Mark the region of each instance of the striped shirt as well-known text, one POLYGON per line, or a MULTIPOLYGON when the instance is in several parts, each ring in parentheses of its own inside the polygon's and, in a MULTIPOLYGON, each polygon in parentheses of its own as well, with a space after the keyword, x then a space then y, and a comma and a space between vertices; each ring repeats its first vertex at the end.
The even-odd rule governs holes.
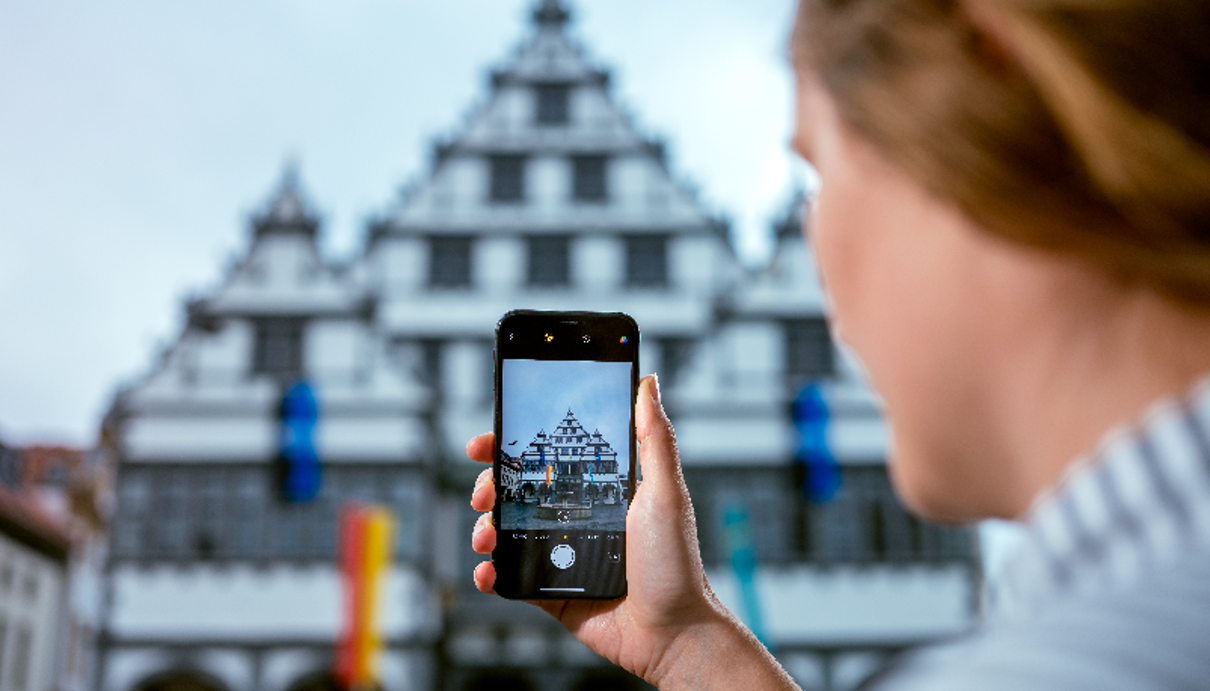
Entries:
POLYGON ((1205 379, 1185 399, 1164 401, 1152 407, 1137 423, 1111 431, 1093 453, 1076 462, 1062 480, 1038 499, 1028 517, 1024 542, 990 596, 986 625, 959 640, 911 654, 863 687, 880 691, 1018 690, 1210 689, 1210 379, 1205 379))

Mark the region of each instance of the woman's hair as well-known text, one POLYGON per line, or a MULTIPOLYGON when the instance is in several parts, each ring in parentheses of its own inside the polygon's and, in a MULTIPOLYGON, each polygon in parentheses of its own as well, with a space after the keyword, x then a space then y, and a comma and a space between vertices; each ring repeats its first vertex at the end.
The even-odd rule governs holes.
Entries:
POLYGON ((1199 0, 802 0, 791 46, 796 68, 819 79, 837 105, 841 119, 932 192, 957 203, 973 219, 990 230, 1022 242, 1088 259, 1125 282, 1141 282, 1184 300, 1210 306, 1210 3, 1199 0))

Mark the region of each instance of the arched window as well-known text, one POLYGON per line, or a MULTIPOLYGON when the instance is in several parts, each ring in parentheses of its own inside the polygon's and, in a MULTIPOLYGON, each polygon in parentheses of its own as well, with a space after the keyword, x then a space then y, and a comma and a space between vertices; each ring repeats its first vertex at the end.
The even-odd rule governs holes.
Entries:
POLYGON ((161 673, 150 677, 135 687, 135 691, 227 691, 226 687, 220 681, 205 673, 193 670, 180 670, 161 673))

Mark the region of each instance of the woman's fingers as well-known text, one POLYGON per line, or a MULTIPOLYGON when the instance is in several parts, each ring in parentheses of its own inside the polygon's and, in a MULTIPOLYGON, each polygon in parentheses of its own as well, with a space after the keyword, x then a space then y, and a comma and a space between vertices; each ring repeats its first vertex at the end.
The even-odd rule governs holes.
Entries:
POLYGON ((488 468, 481 472, 472 491, 471 504, 472 508, 478 511, 490 511, 493 509, 495 500, 495 487, 492 473, 492 469, 488 468))
POLYGON ((474 526, 472 536, 472 547, 475 552, 483 554, 490 553, 493 551, 496 545, 496 531, 492 524, 492 513, 485 513, 480 515, 474 526))
POLYGON ((492 463, 492 452, 494 444, 494 433, 485 433, 472 438, 467 444, 466 451, 469 458, 478 462, 485 463, 492 463))
POLYGON ((494 584, 496 577, 494 566, 491 562, 481 562, 474 570, 473 576, 476 587, 481 591, 485 593, 494 594, 494 584))
MULTIPOLYGON (((492 523, 492 511, 495 500, 495 489, 492 468, 481 471, 472 490, 471 505, 476 510, 486 512, 480 515, 473 529, 472 546, 476 553, 489 553, 494 550, 496 542, 496 531, 492 523)), ((466 452, 470 459, 483 463, 491 463, 494 443, 494 433, 484 433, 473 438, 467 443, 466 452)), ((491 562, 482 562, 475 568, 473 576, 476 587, 482 592, 492 594, 496 577, 494 566, 491 562)))
POLYGON ((667 491, 668 484, 678 489, 682 483, 680 465, 672 426, 660 403, 658 381, 655 375, 648 375, 641 380, 636 400, 636 435, 640 445, 640 462, 644 483, 658 483, 661 491, 667 491))

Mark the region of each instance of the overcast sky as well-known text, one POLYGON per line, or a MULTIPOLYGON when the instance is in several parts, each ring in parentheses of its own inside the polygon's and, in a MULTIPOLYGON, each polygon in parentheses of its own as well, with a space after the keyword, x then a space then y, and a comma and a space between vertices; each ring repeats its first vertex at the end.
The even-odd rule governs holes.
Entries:
MULTIPOLYGON (((0 0, 0 440, 14 444, 49 440, 89 445, 115 388, 148 370, 158 350, 180 331, 183 298, 215 285, 232 256, 247 247, 247 215, 265 200, 289 158, 300 162, 302 181, 324 217, 323 244, 332 259, 348 258, 360 245, 366 218, 387 208, 401 186, 426 171, 432 138, 455 130, 466 112, 486 95, 486 72, 527 35, 530 0, 223 0, 164 2, 149 0, 0 0)), ((783 48, 793 8, 792 0, 576 0, 572 28, 598 60, 613 68, 615 93, 647 132, 667 138, 675 172, 699 184, 704 202, 733 220, 747 257, 760 260, 768 221, 783 209, 799 170, 787 151, 792 105, 783 48)))

